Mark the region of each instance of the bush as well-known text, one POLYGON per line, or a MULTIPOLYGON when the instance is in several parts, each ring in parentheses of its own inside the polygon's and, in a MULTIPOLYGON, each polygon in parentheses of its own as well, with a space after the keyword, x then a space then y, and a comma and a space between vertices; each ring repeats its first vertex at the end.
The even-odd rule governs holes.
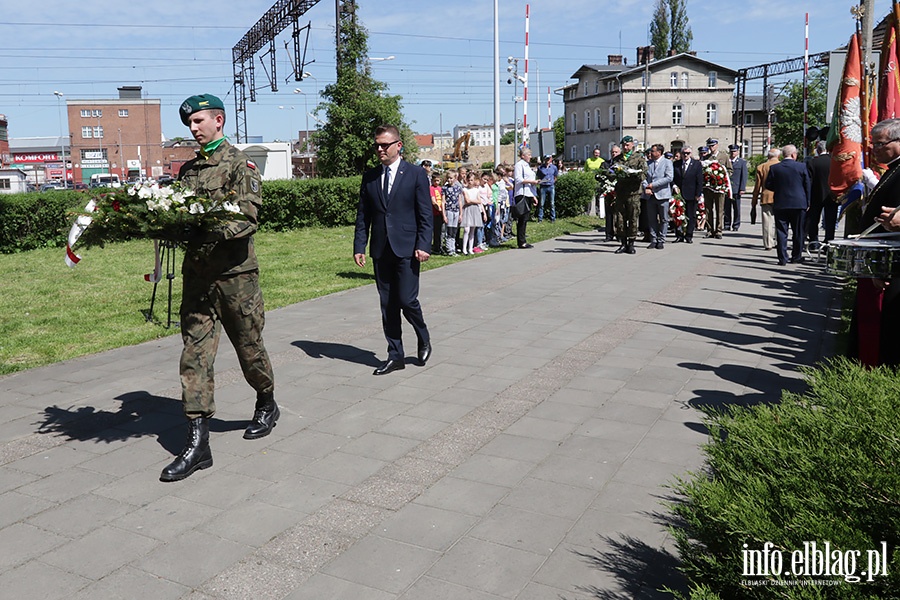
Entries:
POLYGON ((592 173, 588 173, 581 171, 569 171, 559 176, 556 183, 556 209, 558 217, 573 217, 583 215, 590 205, 596 190, 596 182, 592 173))
POLYGON ((900 418, 900 383, 895 372, 886 368, 869 370, 841 358, 820 369, 805 371, 809 390, 803 394, 784 393, 781 403, 714 413, 707 421, 712 440, 705 448, 709 471, 679 480, 675 488, 681 500, 670 505, 680 524, 671 528, 691 587, 690 599, 791 598, 895 598, 900 587, 900 442, 896 429, 900 418), (883 541, 888 544, 888 576, 876 576, 873 582, 848 583, 838 576, 838 586, 744 586, 744 581, 832 579, 821 576, 748 577, 743 574, 745 550, 762 550, 766 541, 782 552, 785 571, 791 571, 791 552, 804 549, 804 542, 815 542, 820 550, 829 542, 832 550, 861 550, 854 574, 867 570, 867 550, 881 550, 883 541))
POLYGON ((45 247, 63 246, 71 224, 71 215, 74 211, 83 209, 89 198, 86 194, 73 191, 58 190, 39 193, 25 193, 0 195, 0 253, 11 253, 45 247))
MULTIPOLYGON (((262 192, 264 202, 259 217, 261 230, 279 231, 302 227, 317 226, 329 227, 353 224, 355 221, 361 176, 347 178, 263 181, 262 192)), ((88 193, 61 190, 53 192, 0 195, 0 253, 11 253, 43 247, 63 247, 75 214, 81 212, 90 197, 88 193)))

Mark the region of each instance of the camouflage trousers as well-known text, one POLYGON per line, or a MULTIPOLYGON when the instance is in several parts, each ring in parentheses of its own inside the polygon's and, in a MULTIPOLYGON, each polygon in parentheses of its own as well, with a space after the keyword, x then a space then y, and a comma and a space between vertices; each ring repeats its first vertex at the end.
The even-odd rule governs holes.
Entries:
POLYGON ((637 238, 638 226, 641 205, 640 198, 640 192, 639 190, 631 194, 617 194, 615 202, 614 229, 621 241, 637 238))
POLYGON ((274 386, 273 369, 262 338, 265 319, 263 298, 258 283, 258 270, 211 280, 185 276, 180 317, 184 348, 180 359, 180 373, 185 414, 188 418, 209 417, 215 413, 214 392, 214 363, 223 326, 236 352, 245 379, 259 396, 273 392, 274 386))

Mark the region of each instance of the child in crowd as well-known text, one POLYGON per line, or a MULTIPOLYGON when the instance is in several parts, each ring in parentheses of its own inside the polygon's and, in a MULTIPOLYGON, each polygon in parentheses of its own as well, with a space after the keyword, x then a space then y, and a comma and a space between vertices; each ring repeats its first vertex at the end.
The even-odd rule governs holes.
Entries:
POLYGON ((461 221, 461 199, 463 188, 461 184, 457 181, 457 173, 453 171, 449 171, 443 189, 443 222, 446 228, 446 243, 447 253, 451 256, 457 256, 456 245, 457 231, 461 221))
POLYGON ((475 254, 475 230, 484 223, 484 211, 480 196, 480 181, 475 173, 468 173, 466 182, 467 186, 463 191, 463 204, 462 227, 464 228, 463 241, 463 255, 475 254))
POLYGON ((492 199, 492 211, 490 227, 491 233, 489 241, 489 245, 493 247, 498 247, 502 240, 501 207, 502 203, 501 198, 505 199, 507 196, 505 186, 501 185, 502 179, 499 166, 492 175, 491 195, 492 199))
POLYGON ((489 229, 488 218, 489 220, 489 208, 491 205, 491 190, 487 172, 483 172, 477 177, 479 186, 479 199, 482 205, 482 209, 483 221, 480 226, 475 229, 475 253, 483 252, 487 247, 485 242, 489 229))
POLYGON ((439 254, 443 252, 442 239, 442 232, 444 223, 443 196, 441 184, 439 176, 435 174, 431 178, 431 184, 430 191, 432 204, 433 218, 433 233, 432 254, 439 254))

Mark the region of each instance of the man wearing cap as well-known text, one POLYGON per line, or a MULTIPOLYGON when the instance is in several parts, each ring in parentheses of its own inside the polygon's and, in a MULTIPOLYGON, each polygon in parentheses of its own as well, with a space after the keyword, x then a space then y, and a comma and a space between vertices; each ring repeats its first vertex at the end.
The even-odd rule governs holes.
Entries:
POLYGON ((647 162, 643 153, 634 149, 634 139, 631 135, 621 138, 622 153, 611 161, 612 168, 616 177, 615 190, 616 199, 615 224, 615 230, 618 232, 621 246, 614 252, 618 254, 624 253, 635 254, 634 243, 637 237, 638 225, 641 203, 642 183, 647 177, 647 162))
POLYGON ((253 245, 253 235, 257 229, 257 215, 262 203, 260 172, 248 156, 231 145, 224 136, 225 111, 221 100, 211 94, 188 97, 179 108, 181 119, 200 146, 197 156, 182 166, 178 180, 197 195, 218 201, 228 201, 239 205, 243 219, 226 222, 214 231, 190 231, 185 234, 186 250, 182 269, 183 287, 180 321, 184 346, 180 366, 184 412, 189 420, 189 433, 186 448, 161 472, 160 481, 176 481, 189 477, 195 470, 211 467, 213 461, 209 444, 209 420, 215 412, 214 393, 214 364, 221 328, 225 330, 235 349, 245 379, 256 392, 255 412, 244 433, 244 439, 257 439, 270 434, 280 414, 274 399, 274 377, 271 363, 262 338, 265 317, 262 294, 258 282, 258 264, 253 245))
MULTIPOLYGON (((704 198, 707 217, 707 237, 723 238, 725 202, 728 195, 726 191, 722 191, 707 184, 704 188, 704 198)), ((716 161, 725 168, 730 178, 733 171, 730 159, 726 152, 718 149, 719 140, 715 138, 707 138, 707 153, 705 158, 701 152, 701 158, 704 158, 704 167, 716 161)))
POLYGON ((549 155, 545 155, 543 159, 543 164, 537 169, 537 177, 540 181, 540 204, 538 208, 538 222, 543 221, 545 203, 549 197, 550 204, 550 221, 554 223, 556 218, 555 203, 555 182, 558 176, 558 169, 553 162, 553 157, 549 155))
POLYGON ((730 162, 732 169, 730 176, 731 188, 732 193, 731 198, 726 198, 724 217, 723 222, 725 230, 738 231, 741 223, 741 196, 746 187, 748 176, 748 170, 747 161, 740 157, 740 146, 733 144, 729 146, 730 162))

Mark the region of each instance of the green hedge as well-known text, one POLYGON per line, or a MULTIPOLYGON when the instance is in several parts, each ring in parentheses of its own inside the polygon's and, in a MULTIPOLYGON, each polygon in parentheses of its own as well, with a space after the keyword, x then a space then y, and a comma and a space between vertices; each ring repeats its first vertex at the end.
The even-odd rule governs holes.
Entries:
POLYGON ((708 421, 711 441, 705 448, 709 470, 678 481, 674 488, 681 499, 671 504, 677 523, 672 529, 690 586, 690 600, 711 599, 896 598, 900 589, 900 469, 900 380, 894 370, 884 368, 869 370, 841 358, 819 369, 805 371, 809 390, 803 394, 784 393, 781 403, 714 413, 708 421), (792 551, 804 549, 804 542, 815 542, 820 551, 828 541, 832 551, 861 551, 855 570, 857 575, 867 568, 867 551, 880 549, 887 542, 887 576, 875 576, 873 582, 847 582, 841 577, 783 575, 779 577, 748 577, 744 573, 745 550, 762 550, 770 541, 783 557, 783 572, 792 570, 792 551), (835 586, 781 585, 777 582, 818 580, 838 580, 835 586), (768 579, 768 585, 748 585, 768 579))
MULTIPOLYGON (((262 192, 264 201, 260 217, 260 229, 276 231, 312 226, 340 226, 354 223, 361 176, 347 178, 268 181, 263 182, 262 192)), ((43 247, 64 246, 74 215, 82 210, 90 197, 89 193, 62 190, 53 192, 0 195, 0 253, 11 253, 43 247)))
POLYGON ((593 174, 580 171, 569 171, 559 176, 556 183, 556 207, 557 215, 563 218, 581 216, 588 208, 596 191, 596 184, 593 174))

